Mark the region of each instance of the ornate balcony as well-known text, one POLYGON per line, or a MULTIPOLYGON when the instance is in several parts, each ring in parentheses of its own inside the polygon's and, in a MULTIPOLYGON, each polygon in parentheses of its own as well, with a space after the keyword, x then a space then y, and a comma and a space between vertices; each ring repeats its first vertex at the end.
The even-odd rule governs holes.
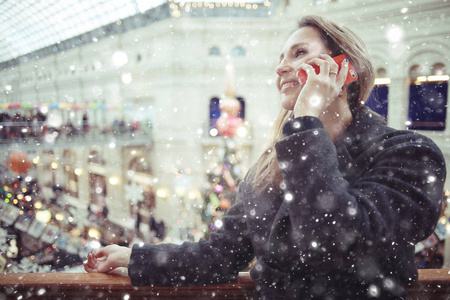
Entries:
POLYGON ((135 123, 129 124, 118 122, 102 128, 93 126, 88 130, 68 124, 63 125, 56 128, 52 127, 48 127, 42 122, 35 124, 24 122, 0 122, 0 148, 6 149, 10 148, 19 149, 23 151, 39 149, 40 150, 49 150, 57 148, 71 148, 75 145, 78 146, 90 146, 94 144, 105 143, 112 140, 117 145, 136 145, 145 144, 150 145, 152 142, 152 129, 150 124, 140 124, 135 123))

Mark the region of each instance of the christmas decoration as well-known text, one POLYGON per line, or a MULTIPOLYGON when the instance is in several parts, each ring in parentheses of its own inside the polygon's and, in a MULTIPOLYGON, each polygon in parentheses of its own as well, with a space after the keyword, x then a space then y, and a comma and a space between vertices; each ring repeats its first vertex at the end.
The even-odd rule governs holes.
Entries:
POLYGON ((52 103, 48 103, 34 104, 27 102, 14 102, 12 103, 6 103, 0 104, 0 109, 4 110, 8 109, 11 110, 15 110, 19 109, 24 110, 31 110, 35 109, 37 110, 48 109, 71 110, 134 110, 137 108, 132 104, 128 104, 128 103, 116 105, 106 105, 102 103, 97 103, 95 102, 82 104, 78 103, 70 103, 64 102, 52 103))
POLYGON ((234 71, 233 67, 230 62, 226 67, 227 73, 227 82, 225 96, 219 101, 219 106, 221 114, 216 123, 216 127, 223 140, 223 147, 219 148, 212 152, 211 163, 210 167, 207 171, 208 183, 205 188, 203 194, 204 201, 202 217, 203 221, 208 225, 209 229, 206 235, 215 230, 223 225, 222 217, 226 215, 228 209, 234 204, 236 197, 237 186, 244 172, 239 157, 239 147, 235 140, 236 132, 244 123, 242 118, 238 116, 241 109, 241 103, 235 98, 234 71))
POLYGON ((12 152, 10 156, 6 163, 7 163, 7 167, 13 172, 17 174, 26 174, 29 170, 31 168, 32 164, 29 160, 27 155, 23 153, 19 152, 12 152))
POLYGON ((235 93, 236 89, 234 75, 234 66, 229 61, 226 67, 226 78, 227 82, 226 85, 225 96, 219 102, 220 116, 216 122, 216 127, 220 135, 227 137, 232 137, 236 135, 237 131, 243 124, 243 120, 238 115, 242 107, 240 102, 236 98, 235 93))
POLYGON ((128 245, 129 237, 127 230, 104 219, 94 218, 90 220, 87 209, 72 206, 48 199, 44 199, 36 180, 27 175, 28 180, 23 180, 21 176, 4 177, 0 179, 0 271, 8 273, 43 272, 65 269, 81 265, 86 256, 88 251, 97 250, 100 246, 114 243, 128 245))
POLYGON ((9 245, 8 249, 6 253, 6 256, 9 258, 16 258, 18 256, 18 252, 19 250, 17 246, 17 242, 16 239, 11 239, 9 245))
MULTIPOLYGON (((227 114, 224 114, 219 117, 217 121, 216 126, 220 135, 228 137, 232 137, 236 135, 238 129, 243 125, 243 121, 240 117, 227 114)), ((237 102, 239 101, 235 99, 237 102)))

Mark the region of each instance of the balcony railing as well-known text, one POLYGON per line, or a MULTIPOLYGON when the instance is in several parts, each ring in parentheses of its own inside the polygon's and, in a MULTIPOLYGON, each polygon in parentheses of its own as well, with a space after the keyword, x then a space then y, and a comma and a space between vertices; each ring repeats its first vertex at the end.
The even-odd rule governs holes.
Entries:
MULTIPOLYGON (((132 287, 129 277, 119 274, 87 273, 17 273, 13 274, 0 274, 0 299, 120 299, 124 300, 131 299, 253 299, 256 286, 250 277, 248 273, 240 273, 236 281, 228 284, 218 284, 195 287, 181 287, 177 288, 165 287, 132 287)), ((450 299, 450 269, 424 269, 419 271, 419 281, 409 286, 410 300, 421 299, 450 299)))
POLYGON ((21 149, 35 148, 37 145, 40 149, 47 148, 69 147, 74 144, 80 145, 87 145, 104 142, 112 140, 118 145, 123 144, 127 145, 145 143, 151 143, 152 133, 151 124, 125 123, 118 122, 117 124, 105 125, 103 127, 93 126, 86 129, 68 124, 59 126, 58 128, 51 127, 47 127, 43 121, 36 124, 32 124, 24 122, 0 122, 0 148, 5 147, 17 146, 21 149))

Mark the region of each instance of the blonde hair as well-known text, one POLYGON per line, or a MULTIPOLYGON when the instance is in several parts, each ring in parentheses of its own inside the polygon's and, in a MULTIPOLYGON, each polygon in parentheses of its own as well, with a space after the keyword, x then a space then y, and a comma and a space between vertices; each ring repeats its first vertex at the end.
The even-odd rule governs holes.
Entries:
MULTIPOLYGON (((346 27, 340 26, 322 17, 316 16, 305 16, 298 21, 298 29, 308 26, 318 29, 321 34, 324 45, 331 50, 332 56, 336 56, 340 54, 345 54, 355 69, 358 76, 358 80, 348 85, 347 92, 347 99, 351 111, 353 115, 362 107, 368 98, 373 87, 374 81, 374 70, 364 43, 359 37, 346 27)), ((257 192, 261 192, 271 185, 280 185, 282 178, 276 155, 275 144, 283 138, 282 128, 286 122, 294 117, 293 112, 285 109, 281 108, 272 128, 269 138, 269 145, 265 150, 258 160, 255 165, 253 180, 253 187, 257 192)))

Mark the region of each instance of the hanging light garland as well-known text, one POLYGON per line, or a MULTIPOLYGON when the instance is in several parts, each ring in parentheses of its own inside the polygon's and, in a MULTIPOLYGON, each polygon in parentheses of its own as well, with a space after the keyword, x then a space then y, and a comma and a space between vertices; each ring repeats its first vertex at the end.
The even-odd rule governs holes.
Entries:
POLYGON ((248 10, 252 9, 255 10, 261 7, 270 7, 272 2, 267 0, 263 1, 229 1, 210 1, 192 0, 188 1, 180 0, 169 0, 170 5, 169 6, 172 11, 171 14, 174 18, 179 18, 181 15, 181 9, 188 11, 192 8, 194 9, 199 8, 207 8, 211 9, 220 8, 243 8, 248 10))
POLYGON ((11 103, 6 103, 0 104, 0 110, 13 110, 17 109, 26 110, 34 110, 32 109, 40 110, 44 109, 75 110, 134 110, 136 109, 135 105, 127 103, 123 103, 118 105, 106 105, 102 103, 97 103, 95 102, 82 104, 74 103, 60 102, 62 103, 48 103, 34 104, 27 102, 15 102, 11 103))

